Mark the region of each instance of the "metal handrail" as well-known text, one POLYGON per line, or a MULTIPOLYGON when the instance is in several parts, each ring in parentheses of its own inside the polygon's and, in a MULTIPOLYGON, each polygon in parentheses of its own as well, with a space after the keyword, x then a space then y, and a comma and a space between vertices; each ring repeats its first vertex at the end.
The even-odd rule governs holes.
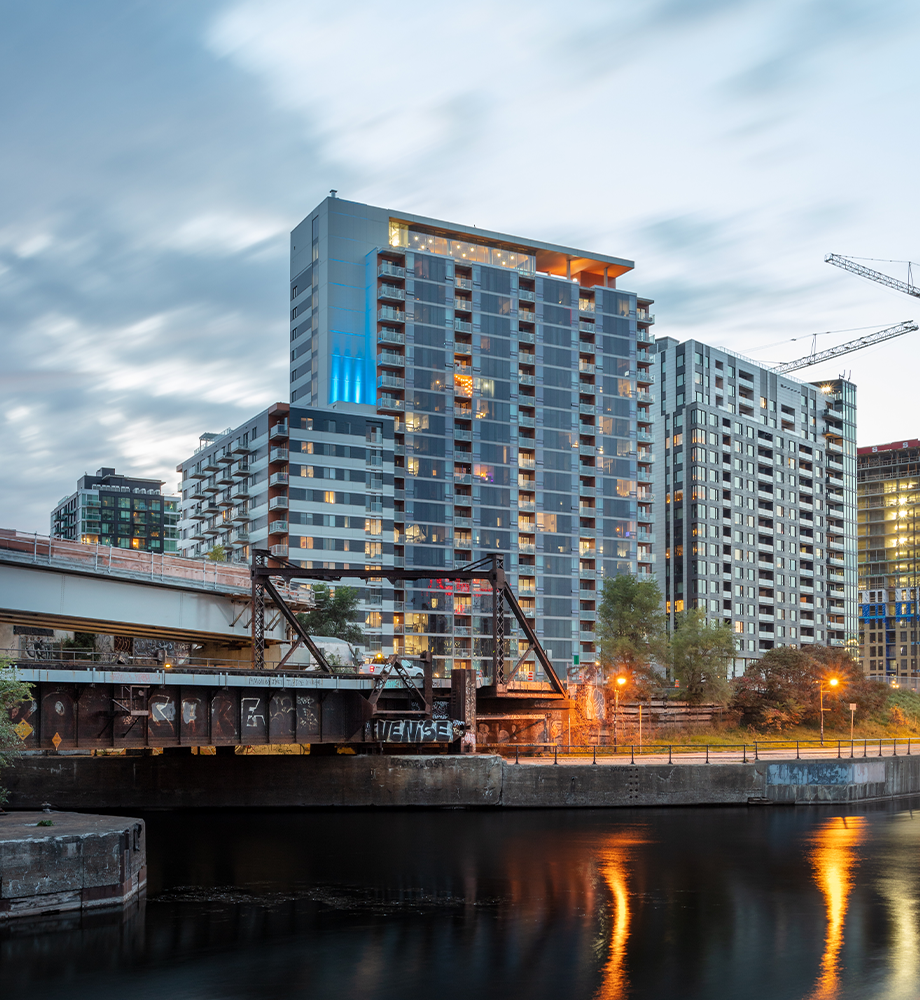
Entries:
POLYGON ((530 743, 476 743, 476 753, 496 754, 505 757, 513 756, 517 762, 522 757, 540 758, 552 757, 554 763, 579 762, 590 757, 595 764, 600 757, 615 760, 628 760, 631 764, 645 757, 648 763, 659 763, 666 755, 668 764, 706 762, 730 762, 727 758, 738 757, 744 763, 773 759, 803 759, 809 749, 822 751, 821 757, 833 756, 841 759, 912 755, 915 744, 913 737, 869 737, 855 740, 759 740, 740 743, 662 743, 572 744, 560 742, 530 743))

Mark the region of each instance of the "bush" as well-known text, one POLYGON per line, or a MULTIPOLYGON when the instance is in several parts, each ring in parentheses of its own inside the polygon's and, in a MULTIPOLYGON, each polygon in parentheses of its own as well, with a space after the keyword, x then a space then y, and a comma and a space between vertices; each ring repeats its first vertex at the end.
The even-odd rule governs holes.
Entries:
POLYGON ((866 678, 847 650, 830 647, 781 647, 769 651, 759 660, 749 666, 744 676, 733 682, 734 688, 732 707, 740 711, 743 724, 756 729, 776 731, 803 723, 816 723, 820 721, 821 691, 822 685, 826 725, 844 726, 849 719, 849 703, 855 703, 860 718, 879 711, 886 701, 888 690, 884 685, 866 678), (831 677, 838 680, 836 687, 829 684, 831 677))

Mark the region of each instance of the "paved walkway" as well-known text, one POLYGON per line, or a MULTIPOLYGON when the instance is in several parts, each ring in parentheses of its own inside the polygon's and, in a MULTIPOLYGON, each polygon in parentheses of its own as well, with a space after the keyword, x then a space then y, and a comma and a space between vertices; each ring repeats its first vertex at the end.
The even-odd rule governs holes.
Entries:
MULTIPOLYGON (((920 740, 894 744, 890 740, 882 741, 881 754, 878 741, 856 741, 852 746, 848 741, 839 745, 826 741, 825 745, 801 745, 797 751, 796 746, 770 747, 758 744, 756 751, 753 744, 729 748, 711 747, 707 750, 705 746, 674 746, 669 754, 666 746, 663 750, 659 745, 654 750, 634 748, 632 756, 628 748, 614 753, 610 747, 599 748, 595 760, 590 749, 570 754, 560 749, 555 760, 551 750, 538 756, 521 751, 517 757, 503 748, 502 756, 507 760, 529 765, 588 766, 663 764, 699 763, 707 761, 711 763, 755 763, 759 761, 799 759, 869 759, 894 756, 914 756, 920 754, 920 740)), ((480 749, 481 753, 495 752, 493 748, 480 749)))

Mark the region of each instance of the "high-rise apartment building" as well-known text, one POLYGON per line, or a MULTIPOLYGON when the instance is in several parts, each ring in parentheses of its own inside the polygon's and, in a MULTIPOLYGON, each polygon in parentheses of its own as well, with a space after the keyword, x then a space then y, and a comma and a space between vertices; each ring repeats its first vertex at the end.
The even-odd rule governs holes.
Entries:
POLYGON ((918 664, 920 576, 920 548, 918 544, 918 506, 920 502, 920 440, 914 439, 858 449, 858 471, 860 658, 864 673, 872 678, 920 690, 920 668, 918 664))
POLYGON ((163 553, 176 553, 177 547, 178 498, 161 494, 163 481, 118 475, 113 468, 100 468, 95 475, 85 475, 78 480, 76 492, 60 500, 51 515, 50 536, 90 544, 98 544, 163 553))
MULTIPOLYGON (((394 563, 416 569, 457 567, 491 552, 507 553, 506 570, 545 645, 559 664, 589 663, 595 659, 594 625, 603 576, 652 573, 652 387, 654 381, 650 302, 616 285, 634 266, 628 260, 329 197, 297 226, 291 237, 291 406, 329 407, 346 401, 395 418, 394 563)), ((426 648, 452 665, 478 667, 487 661, 485 609, 476 593, 445 592, 433 575, 399 591, 395 628, 410 653, 426 648)))
POLYGON ((658 574, 670 619, 685 609, 704 607, 709 617, 731 622, 738 642, 736 673, 773 646, 805 644, 856 644, 855 386, 843 380, 807 384, 772 371, 744 357, 694 341, 680 343, 668 337, 657 342, 661 404, 655 427, 655 495, 660 498, 655 524, 658 574))
MULTIPOLYGON (((215 434, 202 434, 197 451, 176 467, 182 476, 179 552, 186 557, 203 557, 219 546, 228 561, 250 562, 253 548, 265 549, 278 558, 287 558, 307 568, 370 570, 393 562, 393 419, 345 403, 329 411, 278 402, 237 427, 215 434)), ((382 580, 360 585, 364 627, 371 651, 392 646, 393 597, 382 580)))

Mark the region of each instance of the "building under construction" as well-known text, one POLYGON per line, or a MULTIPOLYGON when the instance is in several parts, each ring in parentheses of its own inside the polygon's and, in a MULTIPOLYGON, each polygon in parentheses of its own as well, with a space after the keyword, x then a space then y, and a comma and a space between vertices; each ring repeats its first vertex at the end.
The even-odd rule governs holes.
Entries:
POLYGON ((914 439, 858 449, 858 535, 860 614, 860 658, 863 670, 867 675, 893 685, 920 689, 920 666, 918 660, 918 590, 920 586, 920 554, 918 550, 918 504, 920 500, 920 440, 914 439))

